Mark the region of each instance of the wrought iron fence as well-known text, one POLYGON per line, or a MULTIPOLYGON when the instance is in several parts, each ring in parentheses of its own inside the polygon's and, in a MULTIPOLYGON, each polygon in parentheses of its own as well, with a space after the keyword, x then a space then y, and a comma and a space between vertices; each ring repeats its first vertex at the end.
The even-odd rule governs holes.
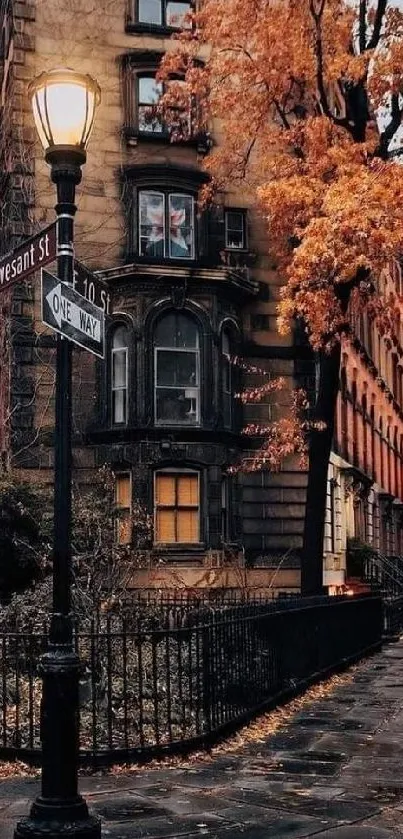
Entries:
MULTIPOLYGON (((166 613, 159 622, 144 621, 140 618, 96 620, 86 629, 77 630, 75 637, 82 664, 80 684, 80 757, 83 764, 103 765, 130 760, 145 760, 155 755, 206 743, 246 720, 261 709, 277 703, 334 669, 362 656, 379 646, 382 634, 382 605, 379 597, 371 595, 357 598, 324 598, 287 600, 214 609, 182 609, 180 621, 169 622, 166 613)), ((46 633, 17 632, 1 634, 0 717, 0 757, 35 762, 40 761, 40 655, 46 648, 46 633)))
POLYGON ((403 595, 395 596, 396 597, 387 596, 383 598, 384 633, 384 638, 391 640, 397 640, 402 632, 403 628, 403 595))

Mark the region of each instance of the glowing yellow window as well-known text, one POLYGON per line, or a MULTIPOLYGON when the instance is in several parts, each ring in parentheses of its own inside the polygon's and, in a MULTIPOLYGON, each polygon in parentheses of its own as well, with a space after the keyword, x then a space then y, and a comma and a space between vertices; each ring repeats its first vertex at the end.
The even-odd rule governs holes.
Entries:
POLYGON ((184 473, 170 473, 158 472, 155 477, 155 542, 160 543, 196 543, 200 541, 199 478, 199 474, 190 472, 184 473))
POLYGON ((132 495, 131 490, 131 477, 129 473, 116 474, 115 491, 115 501, 118 514, 116 520, 116 540, 118 544, 129 544, 131 541, 132 533, 131 510, 132 507, 131 500, 132 495))

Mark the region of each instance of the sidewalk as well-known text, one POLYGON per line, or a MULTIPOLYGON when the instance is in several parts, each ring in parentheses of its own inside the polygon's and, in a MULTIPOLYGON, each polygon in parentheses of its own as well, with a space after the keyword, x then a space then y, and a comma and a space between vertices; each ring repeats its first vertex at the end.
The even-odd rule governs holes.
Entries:
MULTIPOLYGON (((80 777, 80 787, 89 805, 102 819, 104 839, 167 839, 171 837, 205 837, 209 839, 296 839, 313 836, 329 839, 379 839, 403 836, 403 640, 358 665, 352 680, 336 687, 330 696, 312 703, 295 715, 286 726, 271 736, 210 760, 199 760, 186 769, 165 768, 145 769, 127 775, 80 777)), ((12 839, 15 821, 28 813, 29 805, 40 788, 37 779, 21 778, 0 782, 0 839, 12 839)))

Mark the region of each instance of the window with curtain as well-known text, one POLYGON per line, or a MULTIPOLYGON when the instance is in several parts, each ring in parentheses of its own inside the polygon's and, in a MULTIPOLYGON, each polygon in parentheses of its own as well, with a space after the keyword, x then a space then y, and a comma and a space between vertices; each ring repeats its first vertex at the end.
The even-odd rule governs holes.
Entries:
POLYGON ((171 544, 180 543, 185 544, 196 543, 200 542, 200 486, 199 473, 187 470, 182 472, 170 471, 160 471, 155 473, 154 489, 155 507, 155 521, 154 530, 156 543, 171 544))
POLYGON ((197 425, 200 421, 200 355, 198 327, 191 317, 173 312, 166 315, 158 321, 154 335, 155 419, 157 424, 180 425, 197 425))
POLYGON ((132 500, 131 477, 130 473, 117 473, 115 479, 115 502, 117 515, 116 518, 116 543, 122 545, 131 543, 132 535, 132 524, 131 520, 132 504, 132 500))
POLYGON ((195 237, 194 200, 193 196, 182 193, 148 190, 140 190, 139 195, 139 255, 154 258, 187 259, 193 259, 195 254, 195 237))
POLYGON ((128 341, 127 328, 124 326, 119 326, 113 331, 111 342, 111 404, 112 408, 111 412, 113 424, 123 424, 127 423, 128 413, 128 341))
POLYGON ((232 370, 230 357, 230 338, 228 332, 224 330, 221 337, 221 350, 222 372, 222 388, 223 410, 223 418, 225 428, 230 428, 232 424, 232 370))

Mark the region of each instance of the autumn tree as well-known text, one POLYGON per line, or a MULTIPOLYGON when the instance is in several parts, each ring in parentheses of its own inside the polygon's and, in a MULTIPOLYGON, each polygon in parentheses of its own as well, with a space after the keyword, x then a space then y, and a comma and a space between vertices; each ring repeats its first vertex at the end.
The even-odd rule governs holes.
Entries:
MULTIPOLYGON (((211 150, 204 163, 211 176, 210 193, 228 188, 253 191, 258 206, 267 219, 268 248, 275 255, 284 283, 277 321, 281 333, 291 332, 296 322, 305 332, 316 356, 319 373, 313 410, 317 424, 310 433, 308 481, 302 562, 302 590, 307 595, 321 590, 326 483, 338 389, 342 336, 348 333, 352 313, 366 308, 382 330, 390 329, 396 299, 383 300, 379 279, 384 268, 400 253, 403 227, 403 171, 397 158, 403 103, 403 13, 392 0, 205 0, 164 61, 161 76, 182 74, 186 82, 176 96, 191 95, 198 108, 194 115, 201 130, 217 119, 223 140, 211 150)), ((175 96, 172 83, 168 95, 175 96)))

